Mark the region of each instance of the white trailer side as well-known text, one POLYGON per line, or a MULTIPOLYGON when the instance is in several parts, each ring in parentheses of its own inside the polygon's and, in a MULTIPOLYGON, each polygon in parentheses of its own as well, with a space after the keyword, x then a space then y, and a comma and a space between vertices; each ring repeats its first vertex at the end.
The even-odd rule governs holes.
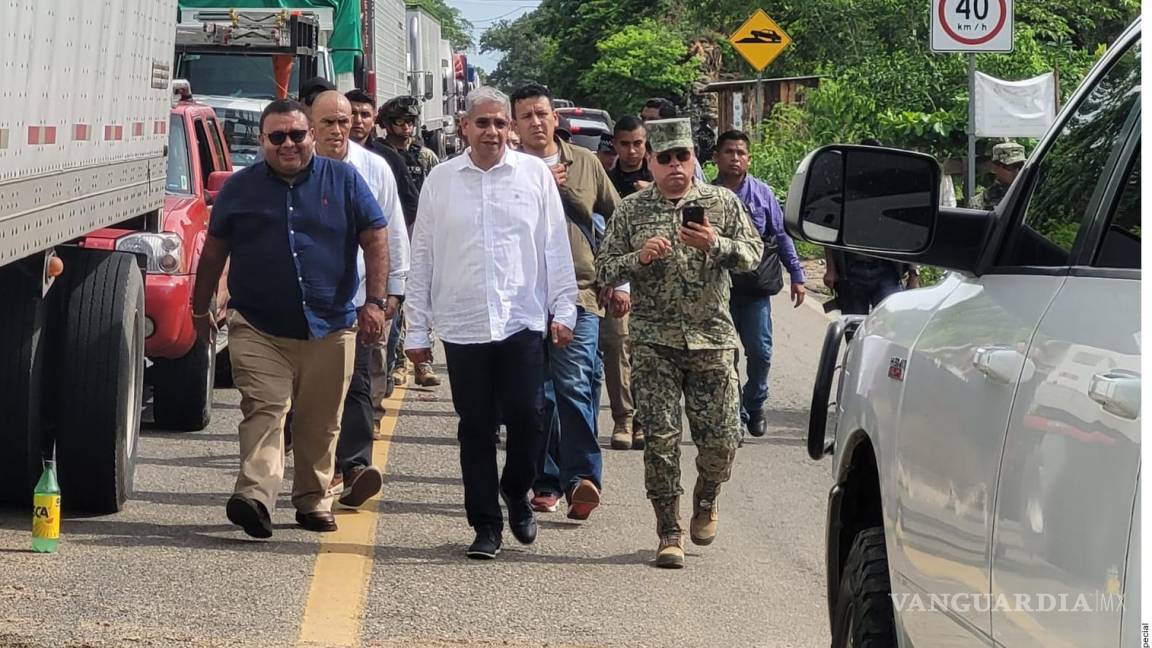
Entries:
POLYGON ((165 150, 170 106, 170 68, 173 55, 175 2, 148 0, 59 0, 52 2, 0 3, 0 61, 0 86, 6 90, 0 113, 0 266, 92 231, 163 207, 165 179, 165 150))
POLYGON ((406 13, 404 0, 372 0, 372 27, 374 68, 376 79, 376 91, 375 96, 378 107, 391 98, 410 94, 409 88, 405 21, 406 13))
POLYGON ((442 131, 447 122, 444 113, 444 94, 440 56, 441 26, 437 19, 421 7, 407 7, 407 16, 409 55, 409 68, 411 76, 415 81, 415 88, 421 101, 421 125, 429 131, 442 131))

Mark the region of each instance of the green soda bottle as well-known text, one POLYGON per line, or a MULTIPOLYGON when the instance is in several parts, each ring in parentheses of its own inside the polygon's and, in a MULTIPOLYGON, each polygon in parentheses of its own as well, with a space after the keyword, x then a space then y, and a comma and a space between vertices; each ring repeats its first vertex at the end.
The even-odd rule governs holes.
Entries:
POLYGON ((55 464, 54 460, 44 460, 44 469, 34 491, 33 514, 33 528, 32 551, 40 553, 55 553, 59 544, 60 522, 60 491, 56 477, 55 464))

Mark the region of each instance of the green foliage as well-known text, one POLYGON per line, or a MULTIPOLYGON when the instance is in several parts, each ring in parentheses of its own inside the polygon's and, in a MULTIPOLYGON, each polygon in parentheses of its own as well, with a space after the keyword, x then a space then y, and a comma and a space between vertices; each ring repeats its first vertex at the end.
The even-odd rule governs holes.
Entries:
POLYGON ((581 76, 580 85, 589 93, 596 93, 600 99, 600 107, 616 115, 637 110, 637 97, 658 96, 674 96, 685 92, 699 74, 697 62, 687 56, 687 46, 666 28, 652 20, 645 20, 638 24, 626 27, 595 45, 600 57, 590 70, 581 76))

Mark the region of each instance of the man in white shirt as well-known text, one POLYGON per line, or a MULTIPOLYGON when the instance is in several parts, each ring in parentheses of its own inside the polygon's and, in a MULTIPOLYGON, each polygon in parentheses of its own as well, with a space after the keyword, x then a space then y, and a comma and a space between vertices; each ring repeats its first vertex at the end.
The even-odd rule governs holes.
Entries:
POLYGON ((505 498, 513 536, 526 545, 536 539, 537 523, 528 499, 544 437, 544 337, 559 348, 570 343, 577 320, 577 286, 561 199, 550 169, 541 160, 508 149, 510 109, 507 95, 487 86, 469 92, 462 126, 471 145, 464 154, 434 167, 424 183, 412 237, 412 266, 408 285, 406 354, 413 363, 429 361, 431 350, 430 333, 434 329, 444 346, 454 407, 460 419, 458 429, 467 518, 477 534, 466 555, 478 559, 494 559, 501 549, 503 521, 499 498, 505 498), (507 459, 502 475, 497 474, 495 432, 502 421, 507 429, 507 459))
MULTIPOLYGON (((337 91, 328 91, 315 98, 310 113, 310 120, 315 133, 317 154, 351 164, 365 181, 389 221, 388 236, 391 263, 390 267, 386 301, 376 304, 384 310, 386 319, 393 319, 403 299, 410 262, 410 249, 395 177, 384 159, 349 141, 352 118, 351 103, 337 91)), ((357 343, 354 370, 345 401, 336 453, 336 471, 330 490, 340 492, 336 505, 347 508, 357 508, 381 490, 383 473, 372 462, 373 436, 374 430, 370 367, 373 346, 357 343)), ((362 252, 357 258, 360 285, 352 303, 359 309, 366 304, 365 267, 362 252)))

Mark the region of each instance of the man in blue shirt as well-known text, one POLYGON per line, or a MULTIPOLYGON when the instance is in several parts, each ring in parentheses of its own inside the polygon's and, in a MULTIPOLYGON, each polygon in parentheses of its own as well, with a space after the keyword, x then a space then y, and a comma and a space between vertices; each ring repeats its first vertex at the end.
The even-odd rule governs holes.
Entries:
POLYGON ((762 181, 748 174, 750 141, 746 133, 731 129, 718 137, 714 158, 719 173, 714 183, 734 191, 748 209, 754 226, 764 240, 764 253, 759 267, 751 273, 734 275, 730 303, 731 313, 747 357, 747 380, 742 395, 741 418, 750 434, 759 438, 767 432, 763 410, 768 394, 768 381, 772 352, 771 296, 781 289, 780 263, 789 271, 791 299, 797 308, 805 299, 804 274, 793 242, 784 229, 782 211, 770 187, 762 181))
POLYGON ((235 384, 241 394, 240 473, 227 507, 228 518, 252 537, 268 538, 272 532, 271 515, 284 471, 284 422, 290 408, 293 412, 295 470, 292 500, 299 526, 312 531, 336 531, 328 489, 334 473, 335 449, 344 399, 353 370, 357 327, 366 344, 381 341, 386 323, 384 314, 389 268, 387 221, 363 179, 350 164, 314 156, 315 141, 302 105, 292 100, 277 100, 264 109, 260 123, 263 160, 236 173, 218 194, 196 276, 192 320, 201 339, 215 340, 216 330, 209 303, 229 257, 229 348, 235 384), (368 305, 358 313, 352 302, 359 283, 356 260, 358 246, 365 252, 368 305))

